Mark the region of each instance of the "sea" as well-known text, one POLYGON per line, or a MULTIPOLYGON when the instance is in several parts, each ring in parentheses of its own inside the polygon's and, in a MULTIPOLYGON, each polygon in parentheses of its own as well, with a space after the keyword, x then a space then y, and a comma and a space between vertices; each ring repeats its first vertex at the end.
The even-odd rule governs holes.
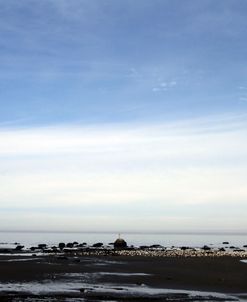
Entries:
POLYGON ((213 233, 125 233, 119 234, 115 233, 87 232, 5 232, 1 231, 0 234, 0 247, 6 247, 6 245, 10 245, 17 243, 23 245, 27 248, 42 243, 50 245, 57 245, 61 242, 67 243, 70 242, 86 243, 89 245, 100 242, 106 245, 115 241, 120 236, 127 242, 128 246, 133 246, 138 247, 142 245, 151 246, 149 245, 158 244, 167 247, 179 247, 183 246, 192 247, 201 247, 205 245, 213 247, 221 247, 226 245, 222 242, 229 242, 229 245, 240 248, 247 244, 247 234, 213 233))

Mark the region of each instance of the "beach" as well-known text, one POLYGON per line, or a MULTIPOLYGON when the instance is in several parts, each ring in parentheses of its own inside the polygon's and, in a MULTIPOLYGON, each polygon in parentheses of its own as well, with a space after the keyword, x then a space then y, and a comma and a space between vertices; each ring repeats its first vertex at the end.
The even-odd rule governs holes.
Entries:
POLYGON ((63 255, 45 255, 39 254, 35 256, 29 255, 0 255, 0 301, 81 301, 93 300, 98 301, 123 301, 130 301, 138 299, 142 301, 151 301, 155 300, 164 301, 206 301, 231 301, 242 301, 247 291, 247 263, 241 261, 240 257, 223 256, 219 257, 207 257, 203 256, 193 257, 158 257, 109 255, 101 256, 92 255, 88 256, 71 254, 63 255), (34 300, 38 298, 42 300, 34 300))
POLYGON ((34 244, 11 241, 5 241, 0 246, 0 301, 7 302, 53 302, 62 301, 67 302, 106 301, 110 302, 115 301, 189 301, 193 302, 200 301, 246 301, 247 297, 247 248, 244 237, 236 246, 230 241, 216 239, 220 243, 199 245, 194 243, 187 245, 166 246, 158 244, 144 245, 130 245, 122 238, 118 237, 115 241, 106 243, 98 241, 89 244, 83 241, 55 242, 44 242, 34 244))

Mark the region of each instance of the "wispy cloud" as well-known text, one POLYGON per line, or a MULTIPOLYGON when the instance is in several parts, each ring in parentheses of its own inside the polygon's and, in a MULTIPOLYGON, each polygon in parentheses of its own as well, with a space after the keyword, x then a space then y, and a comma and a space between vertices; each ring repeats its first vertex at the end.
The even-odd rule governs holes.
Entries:
POLYGON ((160 81, 160 83, 158 83, 158 85, 152 88, 152 90, 153 92, 166 91, 170 89, 175 87, 177 85, 177 81, 173 80, 167 82, 163 81, 160 81))
MULTIPOLYGON (((83 218, 90 221, 88 228, 92 227, 99 214, 93 216, 94 208, 124 208, 121 220, 128 219, 128 211, 142 209, 142 216, 152 213, 148 219, 154 222, 157 216, 166 216, 166 222, 176 216, 177 227, 171 222, 170 227, 183 228, 184 219, 188 221, 188 225, 197 225, 203 227, 198 221, 198 216, 204 215, 194 208, 201 203, 214 210, 214 204, 240 204, 243 212, 243 203, 247 197, 247 192, 245 183, 247 167, 246 118, 239 116, 226 116, 173 123, 119 125, 115 124, 88 127, 78 126, 62 126, 16 130, 3 128, 0 132, 0 178, 1 190, 0 195, 2 206, 7 203, 10 208, 31 207, 38 216, 40 206, 51 208, 51 215, 60 222, 59 214, 53 209, 66 207, 87 208, 85 212, 81 214, 83 218), (169 214, 169 209, 172 205, 177 207, 169 214), (188 206, 191 210, 188 219, 188 206)), ((118 226, 113 218, 107 217, 106 227, 118 226)), ((161 223, 159 229, 166 229, 166 223, 161 223)), ((23 213, 14 212, 16 216, 23 216, 23 213)), ((73 213, 66 219, 73 220, 73 213)), ((143 222, 142 227, 149 227, 143 222)), ((128 227, 136 228, 134 224, 128 227)), ((106 214, 102 209, 102 216, 106 214)))
POLYGON ((238 99, 243 102, 247 102, 247 95, 243 96, 242 96, 238 99))

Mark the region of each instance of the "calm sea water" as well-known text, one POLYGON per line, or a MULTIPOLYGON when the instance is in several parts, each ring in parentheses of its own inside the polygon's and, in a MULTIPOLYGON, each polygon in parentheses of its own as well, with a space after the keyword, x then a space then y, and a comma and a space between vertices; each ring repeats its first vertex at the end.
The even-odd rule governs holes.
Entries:
MULTIPOLYGON (((139 246, 144 245, 159 244, 166 247, 177 246, 183 246, 200 247, 204 245, 209 245, 218 247, 223 246, 223 241, 228 241, 230 245, 233 245, 237 247, 241 247, 247 244, 247 234, 175 234, 141 234, 125 233, 120 236, 125 239, 129 245, 139 246)), ((114 241, 118 238, 118 234, 114 233, 69 233, 37 232, 0 232, 0 247, 17 242, 28 247, 41 243, 45 243, 51 245, 56 245, 60 242, 64 242, 67 243, 76 241, 80 243, 85 242, 89 244, 100 242, 107 244, 114 241)))

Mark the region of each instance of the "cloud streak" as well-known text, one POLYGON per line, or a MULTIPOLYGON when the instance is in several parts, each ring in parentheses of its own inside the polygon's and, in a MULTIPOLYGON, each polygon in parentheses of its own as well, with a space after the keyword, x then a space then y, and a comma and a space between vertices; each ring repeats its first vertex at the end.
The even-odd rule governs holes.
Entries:
MULTIPOLYGON (((221 116, 174 123, 144 124, 112 124, 96 126, 65 125, 53 127, 17 129, 0 129, 0 192, 1 208, 7 203, 11 210, 29 207, 38 215, 43 215, 40 207, 50 208, 54 219, 60 221, 63 214, 59 209, 70 207, 81 209, 83 219, 89 219, 88 229, 92 228, 98 216, 106 214, 103 208, 113 209, 122 208, 124 213, 121 217, 121 221, 128 217, 128 212, 142 212, 142 217, 151 212, 149 220, 154 222, 157 217, 167 216, 160 225, 161 229, 166 230, 166 220, 172 221, 172 217, 176 217, 176 224, 171 222, 169 228, 180 229, 186 226, 203 228, 203 222, 199 223, 199 217, 206 219, 198 210, 197 205, 205 205, 213 210, 215 204, 241 205, 240 213, 245 208, 244 204, 247 198, 247 192, 245 183, 247 166, 246 120, 244 116, 221 116), (173 213, 169 213, 170 206, 174 206, 173 213), (95 212, 95 221, 93 217, 94 208, 95 212), (188 216, 188 206, 191 211, 188 216)), ((117 221, 109 217, 105 229, 117 228, 117 221)), ((133 223, 128 229, 139 230, 144 228, 148 229, 148 223, 142 222, 139 227, 133 223)), ((218 228, 226 227, 223 222, 218 224, 218 228)), ((15 215, 22 217, 23 213, 16 211, 15 215)), ((72 223, 69 229, 74 229, 76 224, 72 223)), ((67 219, 73 221, 72 213, 67 219)), ((239 228, 244 227, 241 221, 239 228)))

